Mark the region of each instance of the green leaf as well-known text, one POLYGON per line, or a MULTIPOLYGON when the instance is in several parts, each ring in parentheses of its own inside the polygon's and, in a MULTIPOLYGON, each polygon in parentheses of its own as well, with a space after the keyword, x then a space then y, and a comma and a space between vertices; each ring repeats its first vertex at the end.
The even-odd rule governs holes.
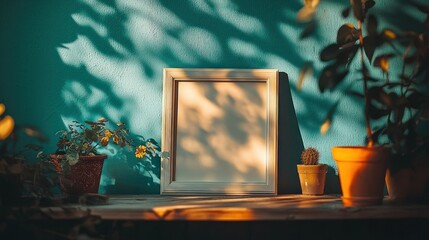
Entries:
POLYGON ((26 146, 25 144, 26 148, 36 151, 40 151, 43 147, 40 146, 35 144, 26 144, 26 146))
POLYGON ((347 69, 344 65, 335 63, 325 67, 322 71, 321 75, 319 77, 319 89, 322 93, 323 92, 327 89, 332 89, 336 87, 344 78, 348 73, 347 69))
POLYGON ((396 108, 394 112, 394 119, 395 123, 401 123, 404 116, 405 108, 401 107, 400 108, 396 108))
POLYGON ((369 116, 373 119, 378 119, 384 116, 387 116, 390 112, 390 110, 386 109, 380 109, 376 107, 372 104, 370 104, 369 107, 369 116))
MULTIPOLYGON (((372 136, 372 140, 376 143, 378 143, 380 135, 384 134, 383 133, 386 129, 385 127, 381 127, 379 128, 373 129, 372 136)), ((365 141, 367 146, 369 138, 368 137, 367 135, 365 141)))
POLYGON ((79 160, 79 154, 76 152, 67 152, 69 153, 65 154, 65 158, 68 162, 70 166, 72 166, 76 164, 79 160))
POLYGON ((427 100, 428 102, 428 96, 425 96, 417 91, 413 91, 408 97, 407 95, 407 105, 411 107, 416 109, 420 109, 427 100))
POLYGON ((369 89, 368 90, 368 96, 372 99, 377 101, 385 106, 390 109, 394 108, 394 101, 392 97, 391 99, 391 95, 387 94, 382 87, 376 86, 378 87, 372 87, 369 89))
POLYGON ((311 62, 306 62, 303 67, 302 67, 300 71, 298 80, 297 85, 297 89, 299 92, 302 88, 303 84, 306 78, 307 79, 311 74, 312 76, 313 70, 313 63, 311 62))
POLYGON ((98 139, 98 137, 95 131, 90 129, 85 129, 84 134, 85 132, 85 137, 91 141, 97 141, 98 139))
POLYGON ((372 62, 372 59, 376 48, 378 44, 377 43, 377 36, 373 35, 371 36, 367 36, 364 38, 363 45, 365 53, 370 63, 372 62))
POLYGON ((350 0, 353 12, 354 15, 356 19, 363 21, 364 19, 364 5, 362 1, 360 0, 350 0))
POLYGON ((353 45, 345 47, 341 47, 337 57, 336 56, 337 63, 345 64, 347 67, 353 59, 356 54, 358 49, 359 49, 359 45, 352 43, 353 45))
POLYGON ((331 44, 326 47, 321 51, 320 56, 321 61, 329 61, 335 59, 339 53, 339 48, 338 44, 331 44))
POLYGON ((364 11, 365 13, 371 8, 375 5, 375 1, 373 0, 365 0, 364 3, 364 11))
POLYGON ((346 8, 342 10, 341 15, 342 13, 343 18, 347 18, 349 16, 350 12, 350 7, 346 7, 346 8))
POLYGON ((413 55, 405 57, 404 62, 404 63, 409 64, 413 64, 417 62, 418 58, 416 54, 413 54, 413 55))
POLYGON ((33 126, 23 126, 22 128, 24 132, 27 136, 32 137, 42 142, 46 142, 48 141, 48 137, 41 131, 37 128, 33 126))
POLYGON ((373 36, 378 35, 377 30, 378 24, 377 20, 374 15, 369 15, 367 23, 367 28, 368 34, 369 36, 373 36))
POLYGON ((306 38, 308 37, 315 31, 316 27, 316 21, 311 21, 305 28, 301 33, 299 37, 301 40, 306 38))
POLYGON ((412 4, 416 6, 420 11, 424 13, 429 14, 429 6, 427 5, 420 4, 415 2, 412 2, 412 4))
POLYGON ((349 95, 354 96, 360 98, 362 98, 363 100, 364 97, 365 96, 361 93, 354 90, 347 90, 345 93, 349 95))
POLYGON ((345 45, 349 43, 353 43, 357 41, 359 39, 359 35, 358 32, 351 23, 347 23, 349 24, 345 24, 340 27, 337 32, 337 44, 340 46, 345 45))

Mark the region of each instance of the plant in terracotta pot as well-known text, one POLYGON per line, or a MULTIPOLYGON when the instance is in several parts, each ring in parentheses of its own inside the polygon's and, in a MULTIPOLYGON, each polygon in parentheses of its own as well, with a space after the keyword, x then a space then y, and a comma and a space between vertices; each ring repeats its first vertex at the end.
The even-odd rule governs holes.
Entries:
POLYGON ((303 164, 298 164, 297 168, 299 175, 300 183, 302 191, 302 194, 307 195, 322 195, 324 192, 325 182, 327 170, 328 168, 326 164, 319 164, 319 152, 313 146, 308 148, 304 149, 301 155, 301 160, 303 164))
MULTIPOLYGON (((104 161, 108 155, 98 153, 98 149, 106 147, 111 143, 119 147, 128 147, 131 151, 133 140, 128 136, 129 132, 124 123, 119 122, 113 127, 110 126, 108 120, 101 118, 94 122, 88 120, 83 123, 75 121, 68 125, 68 130, 62 130, 58 132, 59 138, 57 144, 57 149, 55 153, 50 155, 51 163, 56 167, 57 171, 61 176, 61 183, 63 191, 72 195, 77 195, 85 193, 98 193, 101 174, 104 161)), ((136 149, 136 156, 140 156, 145 149, 145 146, 138 146, 136 149)))
MULTIPOLYGON (((427 132, 429 115, 429 74, 427 70, 429 66, 429 39, 427 33, 429 26, 429 6, 409 2, 426 15, 420 31, 410 30, 401 32, 386 28, 379 31, 377 18, 373 15, 368 15, 369 10, 376 4, 371 0, 350 0, 351 5, 342 12, 346 18, 351 10, 357 22, 356 26, 352 23, 343 24, 338 30, 336 42, 323 49, 320 55, 322 61, 331 62, 323 69, 319 79, 319 87, 322 93, 326 90, 333 90, 342 83, 348 74, 353 61, 357 55, 360 76, 345 88, 346 95, 357 96, 364 101, 364 115, 366 124, 367 140, 367 147, 336 147, 332 149, 333 156, 337 163, 343 195, 343 203, 347 206, 371 205, 381 203, 383 186, 384 182, 382 178, 386 169, 386 158, 390 163, 387 176, 389 192, 391 194, 389 185, 390 175, 405 175, 401 170, 419 169, 427 165, 429 141, 427 132), (356 91, 355 83, 362 84, 362 91, 356 91), (374 77, 374 71, 380 71, 379 77, 374 77), (392 60, 398 67, 392 69, 391 64, 392 60)), ((414 179, 421 179, 423 188, 429 176, 428 172, 419 173, 407 171, 405 180, 394 180, 403 184, 414 179)), ((337 101, 330 110, 324 123, 321 128, 322 133, 328 130, 332 121, 333 113, 338 104, 337 101)), ((412 189, 408 185, 405 189, 412 189)))
MULTIPOLYGON (((337 146, 332 148, 332 154, 338 168, 343 202, 343 206, 358 206, 377 205, 382 203, 384 187, 384 181, 390 152, 389 148, 375 145, 374 135, 371 118, 375 118, 373 104, 379 97, 376 91, 380 85, 384 85, 385 81, 377 81, 371 76, 366 62, 371 62, 375 47, 389 42, 392 37, 392 32, 386 28, 380 35, 380 43, 373 39, 377 33, 376 19, 367 13, 374 6, 375 2, 371 0, 350 0, 350 6, 342 13, 347 16, 351 10, 357 23, 348 23, 341 26, 337 31, 336 42, 323 49, 320 55, 321 60, 329 63, 322 71, 319 77, 319 88, 321 92, 335 89, 348 75, 350 66, 357 55, 360 75, 347 86, 344 92, 362 97, 364 105, 363 111, 366 128, 367 146, 337 146), (355 91, 356 84, 361 84, 361 91, 355 91), (367 36, 363 36, 365 26, 367 36)), ((321 128, 322 133, 328 129, 332 120, 333 112, 337 106, 338 102, 333 106, 321 128)), ((385 61, 380 59, 377 63, 381 66, 385 66, 385 61)))
MULTIPOLYGON (((374 129, 374 141, 391 146, 392 156, 386 176, 386 182, 389 194, 392 199, 400 201, 420 200, 428 193, 429 181, 429 54, 429 6, 411 2, 409 3, 417 10, 416 15, 420 12, 426 19, 420 26, 416 25, 413 30, 390 32, 391 38, 392 53, 380 55, 374 61, 374 66, 378 67, 384 74, 385 78, 383 85, 369 90, 374 97, 372 108, 375 116, 385 119, 384 123, 374 129), (389 60, 396 58, 400 58, 398 70, 389 68, 389 60)), ((374 32, 374 40, 380 41, 380 34, 374 32)))

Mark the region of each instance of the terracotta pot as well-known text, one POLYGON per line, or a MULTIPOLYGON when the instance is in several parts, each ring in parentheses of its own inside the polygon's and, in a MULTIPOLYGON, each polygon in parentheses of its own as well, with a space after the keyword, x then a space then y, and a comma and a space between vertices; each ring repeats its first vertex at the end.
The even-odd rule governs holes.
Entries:
MULTIPOLYGON (((62 191, 71 195, 80 195, 86 193, 98 193, 98 191, 101 175, 103 165, 104 161, 107 157, 107 155, 97 155, 93 156, 80 156, 78 164, 72 165, 69 173, 67 173, 62 177, 60 177, 60 182, 62 191)), ((57 159, 61 161, 64 155, 57 155, 51 154, 51 160, 57 159)))
POLYGON ((413 162, 414 168, 404 168, 397 171, 393 172, 388 169, 386 173, 386 178, 385 178, 389 196, 390 199, 397 203, 404 203, 415 202, 423 199, 427 193, 429 185, 429 166, 424 159, 419 159, 413 162))
POLYGON ((332 150, 333 157, 337 164, 342 192, 342 201, 344 206, 349 207, 359 206, 380 205, 382 202, 383 197, 386 171, 390 154, 389 148, 379 147, 333 147, 332 150))
POLYGON ((300 183, 302 191, 302 194, 307 195, 322 195, 324 192, 326 175, 328 168, 328 166, 324 164, 317 165, 297 165, 297 169, 299 174, 300 183))

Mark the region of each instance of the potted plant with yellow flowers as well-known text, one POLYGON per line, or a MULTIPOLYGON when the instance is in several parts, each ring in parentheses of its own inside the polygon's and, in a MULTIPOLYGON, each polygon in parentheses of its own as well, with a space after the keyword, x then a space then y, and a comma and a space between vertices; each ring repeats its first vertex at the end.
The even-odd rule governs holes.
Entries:
POLYGON ((136 158, 144 158, 146 153, 153 148, 148 141, 138 146, 134 146, 134 140, 129 135, 129 130, 124 123, 120 122, 113 127, 110 126, 108 120, 103 117, 94 122, 90 121, 81 122, 75 121, 68 125, 68 130, 62 130, 56 133, 59 135, 56 153, 50 155, 51 162, 61 176, 61 187, 63 191, 71 195, 77 195, 87 193, 98 193, 101 174, 104 161, 108 155, 98 153, 98 149, 107 147, 110 144, 123 148, 134 149, 136 158), (149 150, 147 146, 149 144, 149 150))

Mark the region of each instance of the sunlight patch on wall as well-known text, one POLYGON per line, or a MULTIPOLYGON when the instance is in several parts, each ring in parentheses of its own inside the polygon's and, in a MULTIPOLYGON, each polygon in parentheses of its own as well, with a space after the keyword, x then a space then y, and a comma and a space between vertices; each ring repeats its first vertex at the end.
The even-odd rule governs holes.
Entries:
POLYGON ((188 28, 181 32, 180 36, 181 42, 183 42, 188 48, 192 49, 193 53, 197 55, 206 60, 213 62, 219 62, 220 59, 222 59, 222 48, 219 43, 216 36, 204 29, 198 28, 192 27, 194 28, 188 28))
POLYGON ((164 41, 167 37, 163 29, 158 22, 152 20, 143 15, 138 15, 134 14, 134 15, 129 16, 128 20, 126 23, 127 30, 127 34, 140 54, 159 52, 163 49, 165 45, 164 41))
POLYGON ((78 0, 86 5, 99 14, 103 16, 110 15, 115 13, 115 9, 105 4, 101 1, 95 0, 78 0))
POLYGON ((274 54, 265 54, 265 59, 267 66, 270 66, 271 68, 286 69, 287 69, 288 73, 292 73, 295 71, 292 69, 296 68, 294 64, 290 63, 291 62, 284 60, 286 59, 282 57, 274 54))
POLYGON ((223 20, 234 26, 234 27, 243 32, 250 35, 256 35, 262 38, 266 37, 266 32, 263 25, 257 18, 247 15, 243 13, 239 12, 238 8, 236 4, 229 0, 224 0, 222 1, 211 1, 214 6, 215 6, 217 13, 220 17, 223 20))
POLYGON ((79 25, 85 27, 89 27, 93 29, 99 36, 103 37, 107 37, 107 28, 103 25, 95 21, 84 13, 75 13, 71 15, 72 19, 79 25))
POLYGON ((200 11, 205 13, 206 14, 213 16, 217 15, 216 14, 214 10, 211 5, 213 5, 208 3, 212 1, 202 0, 189 0, 188 3, 194 7, 196 11, 200 11))
POLYGON ((79 82, 75 80, 73 81, 66 82, 63 88, 62 92, 62 96, 66 105, 71 106, 75 106, 82 110, 82 116, 85 118, 91 119, 94 117, 90 113, 93 111, 90 111, 101 104, 104 105, 108 105, 108 98, 103 91, 93 86, 86 86, 79 82))
POLYGON ((175 30, 179 28, 183 28, 186 24, 172 12, 163 6, 159 1, 155 0, 146 0, 143 2, 140 0, 117 0, 116 2, 117 6, 120 11, 128 13, 128 17, 135 15, 143 16, 151 21, 156 22, 162 29, 171 30, 175 30))
POLYGON ((235 54, 245 57, 257 57, 262 55, 262 52, 253 44, 249 42, 244 41, 240 39, 235 38, 231 38, 229 39, 228 40, 228 46, 230 50, 231 51, 235 54))

